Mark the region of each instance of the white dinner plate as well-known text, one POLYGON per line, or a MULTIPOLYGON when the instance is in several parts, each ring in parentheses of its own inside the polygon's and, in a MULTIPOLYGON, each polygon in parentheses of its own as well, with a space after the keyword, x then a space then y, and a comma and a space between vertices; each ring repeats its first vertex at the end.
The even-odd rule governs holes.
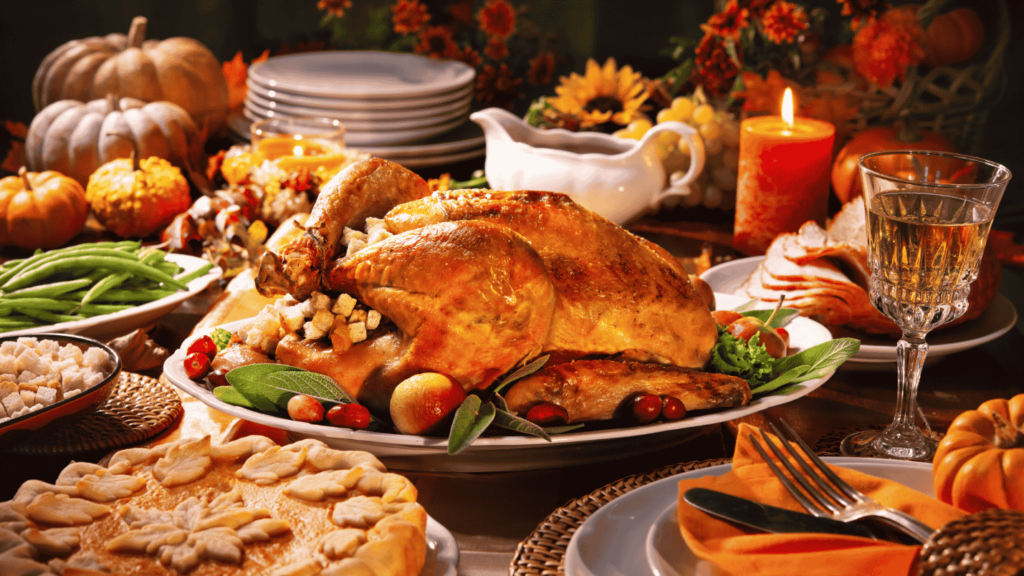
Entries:
POLYGON ((296 109, 290 107, 273 105, 268 107, 260 104, 257 100, 250 95, 244 102, 244 106, 260 115, 268 117, 272 115, 281 117, 310 116, 330 118, 340 120, 344 125, 347 132, 356 131, 365 132, 403 130, 432 126, 440 123, 467 116, 470 110, 471 102, 467 101, 444 111, 438 114, 426 115, 414 118, 396 119, 382 118, 375 120, 344 120, 330 110, 296 109))
POLYGON ((425 564, 419 576, 457 576, 457 568, 459 556, 459 551, 457 543, 452 533, 428 514, 426 529, 427 551, 425 564))
MULTIPOLYGON (((214 266, 208 273, 188 283, 188 290, 178 292, 155 301, 117 312, 79 320, 7 332, 3 335, 25 335, 50 332, 82 335, 105 342, 116 337, 127 334, 138 328, 148 326, 168 314, 185 301, 203 291, 208 285, 221 277, 222 271, 218 266, 214 266)), ((167 254, 166 260, 176 263, 184 269, 183 274, 196 270, 208 262, 204 259, 180 254, 167 254)))
POLYGON ((280 111, 284 113, 300 116, 321 116, 335 118, 345 123, 392 123, 400 121, 420 119, 427 117, 437 117, 472 104, 473 93, 468 91, 460 98, 434 106, 402 109, 359 111, 353 111, 341 110, 325 106, 310 106, 289 104, 266 98, 255 91, 248 90, 245 99, 260 107, 280 111))
POLYGON ((450 92, 473 82, 476 73, 473 68, 459 61, 434 59, 416 54, 368 51, 325 51, 272 57, 249 67, 248 76, 256 83, 268 88, 301 95, 357 99, 387 99, 420 97, 450 92))
MULTIPOLYGON (((171 383, 209 406, 232 416, 286 430, 295 438, 316 438, 335 448, 370 451, 390 467, 403 470, 474 472, 559 468, 564 466, 617 459, 624 453, 638 454, 667 448, 686 441, 699 434, 698 428, 731 420, 797 399, 820 387, 829 377, 802 382, 786 394, 756 398, 749 405, 685 417, 678 421, 606 430, 583 430, 553 436, 551 442, 528 435, 483 436, 458 455, 447 455, 447 439, 443 438, 365 431, 301 422, 224 403, 202 384, 186 377, 183 364, 186 349, 199 334, 190 338, 164 363, 164 374, 171 383)), ((795 352, 831 339, 829 332, 822 325, 805 318, 795 318, 790 325, 791 351, 795 352)), ((247 319, 225 324, 224 329, 234 332, 251 320, 247 319)), ((724 302, 734 297, 720 295, 724 302)))
MULTIPOLYGON (((352 147, 369 146, 380 146, 394 144, 401 144, 419 141, 446 132, 459 126, 466 121, 466 115, 450 121, 422 128, 403 130, 379 131, 360 131, 346 130, 345 138, 346 146, 352 147)), ((248 102, 243 109, 243 114, 252 121, 257 121, 271 117, 289 117, 283 115, 279 115, 271 111, 265 117, 249 109, 248 102)))
POLYGON ((301 95, 266 88, 249 78, 246 82, 247 91, 255 94, 264 99, 285 104, 318 108, 333 109, 350 113, 376 114, 393 111, 402 112, 449 105, 473 95, 475 86, 471 84, 448 92, 430 96, 408 98, 367 100, 301 95))
MULTIPOLYGON (((928 359, 935 359, 981 345, 1002 336, 1016 324, 1017 313, 1011 302, 1001 294, 997 294, 991 305, 980 317, 946 329, 939 329, 928 335, 928 359)), ((700 276, 717 292, 732 294, 751 274, 764 256, 758 256, 734 260, 712 267, 700 276)), ((855 337, 861 340, 861 346, 857 354, 849 359, 848 363, 876 365, 883 368, 896 361, 896 339, 888 339, 866 336, 839 329, 834 335, 855 337)), ((758 307, 773 308, 769 303, 759 303, 758 307)))
MULTIPOLYGON (((678 485, 680 481, 709 476, 719 476, 731 471, 731 465, 727 464, 687 472, 654 482, 631 491, 602 506, 581 525, 571 539, 565 553, 565 576, 687 576, 711 573, 706 562, 695 556, 687 547, 681 535, 677 519, 678 485)), ((931 463, 927 463, 865 458, 837 457, 823 457, 826 462, 897 482, 929 496, 933 495, 931 463)))

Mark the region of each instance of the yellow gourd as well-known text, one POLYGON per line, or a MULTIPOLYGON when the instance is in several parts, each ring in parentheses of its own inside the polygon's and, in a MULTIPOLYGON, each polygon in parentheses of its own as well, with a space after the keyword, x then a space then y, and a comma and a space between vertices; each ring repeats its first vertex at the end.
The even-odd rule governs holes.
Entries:
POLYGON ((939 499, 969 512, 974 512, 993 507, 1014 509, 1024 511, 1024 393, 1009 399, 995 399, 984 402, 978 409, 965 412, 954 420, 940 444, 933 459, 934 491, 939 499))
POLYGON ((123 238, 144 238, 165 227, 179 214, 187 210, 191 203, 188 183, 179 169, 162 158, 152 157, 137 161, 134 151, 131 157, 113 160, 103 165, 90 176, 85 195, 98 220, 112 232, 123 238))

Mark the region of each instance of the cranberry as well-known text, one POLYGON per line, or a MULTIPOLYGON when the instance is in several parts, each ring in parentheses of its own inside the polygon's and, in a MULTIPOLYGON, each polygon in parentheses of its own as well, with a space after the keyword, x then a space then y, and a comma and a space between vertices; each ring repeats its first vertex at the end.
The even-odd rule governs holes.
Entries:
POLYGON ((205 335, 195 340, 188 348, 187 351, 188 354, 201 353, 212 359, 218 353, 218 349, 212 338, 208 335, 205 335))
POLYGON ((184 361, 184 366, 186 374, 191 380, 199 380, 203 378, 209 373, 211 364, 210 357, 202 353, 196 352, 188 355, 184 361))
POLYGON ((360 404, 350 403, 336 405, 327 411, 327 419, 332 425, 350 428, 358 430, 363 430, 368 428, 371 422, 371 416, 369 410, 360 404))
POLYGON ((628 400, 629 415, 636 424, 645 424, 654 420, 661 414, 662 408, 662 399, 655 395, 646 393, 642 393, 634 396, 628 400))
POLYGON ((662 396, 662 416, 667 420, 672 421, 682 419, 686 413, 684 403, 677 398, 670 396, 662 396))
POLYGON ((527 411, 526 419, 542 427, 561 426, 566 425, 568 421, 568 415, 566 410, 562 407, 549 402, 545 402, 532 407, 527 411))

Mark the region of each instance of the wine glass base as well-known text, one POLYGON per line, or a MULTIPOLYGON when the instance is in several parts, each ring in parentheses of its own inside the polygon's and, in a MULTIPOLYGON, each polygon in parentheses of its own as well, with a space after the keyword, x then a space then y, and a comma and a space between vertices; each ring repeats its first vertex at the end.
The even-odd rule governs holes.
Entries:
POLYGON ((931 461, 937 447, 938 442, 920 434, 894 433, 888 430, 869 430, 853 434, 845 438, 840 445, 841 453, 846 456, 868 457, 918 461, 931 461))

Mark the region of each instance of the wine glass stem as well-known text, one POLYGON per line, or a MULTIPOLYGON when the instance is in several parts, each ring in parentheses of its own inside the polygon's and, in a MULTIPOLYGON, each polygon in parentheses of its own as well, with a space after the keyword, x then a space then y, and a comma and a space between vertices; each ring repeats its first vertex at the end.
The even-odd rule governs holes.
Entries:
POLYGON ((897 346, 898 383, 897 394, 897 409, 895 418, 889 429, 897 429, 902 433, 908 433, 912 435, 918 435, 915 425, 915 412, 918 387, 923 366, 928 350, 924 332, 905 331, 897 346))

